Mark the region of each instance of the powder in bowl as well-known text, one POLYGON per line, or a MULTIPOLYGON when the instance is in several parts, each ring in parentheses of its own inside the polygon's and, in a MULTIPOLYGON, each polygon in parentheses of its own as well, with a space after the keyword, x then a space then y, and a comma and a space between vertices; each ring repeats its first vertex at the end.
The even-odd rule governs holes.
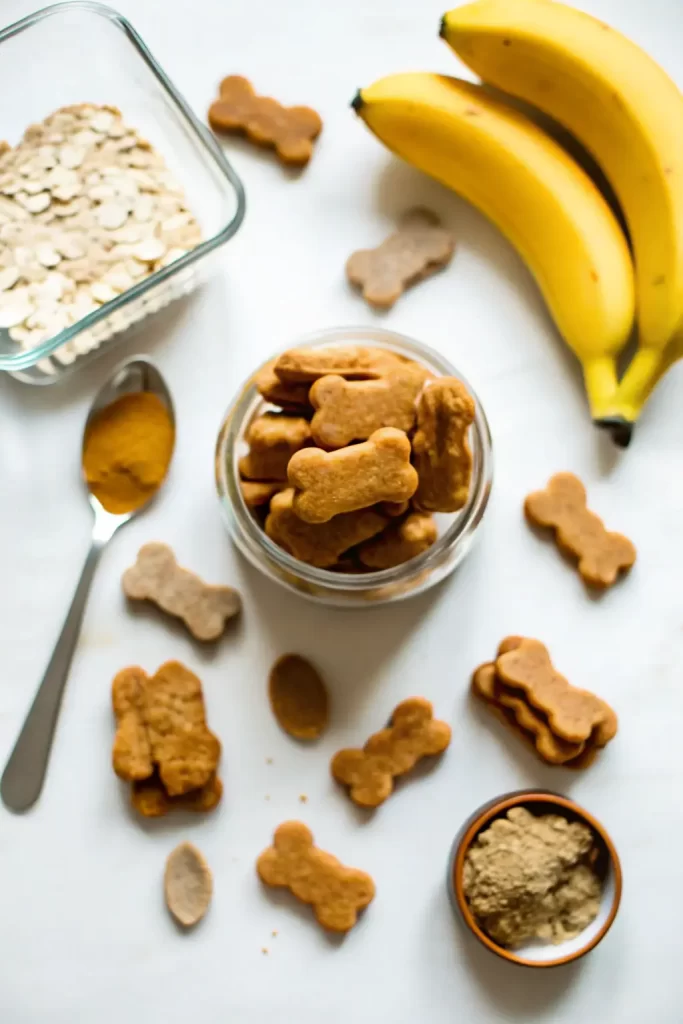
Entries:
POLYGON ((559 944, 580 934, 598 915, 601 896, 601 883, 593 868, 596 853, 593 834, 588 826, 579 822, 571 822, 559 815, 548 814, 536 817, 523 807, 515 807, 496 820, 474 841, 465 858, 463 879, 465 896, 472 911, 484 931, 499 945, 514 947, 535 939, 559 944))

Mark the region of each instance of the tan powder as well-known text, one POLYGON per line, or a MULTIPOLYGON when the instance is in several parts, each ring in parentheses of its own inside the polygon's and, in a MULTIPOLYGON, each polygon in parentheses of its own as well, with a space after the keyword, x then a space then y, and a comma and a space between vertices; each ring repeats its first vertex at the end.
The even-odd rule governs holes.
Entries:
POLYGON ((535 816, 521 806, 508 810, 506 817, 497 819, 472 844, 464 863, 464 891, 470 908, 485 932, 500 945, 515 947, 533 938, 558 944, 576 936, 596 918, 600 906, 601 884, 591 865, 594 855, 593 835, 587 826, 556 815, 535 816))

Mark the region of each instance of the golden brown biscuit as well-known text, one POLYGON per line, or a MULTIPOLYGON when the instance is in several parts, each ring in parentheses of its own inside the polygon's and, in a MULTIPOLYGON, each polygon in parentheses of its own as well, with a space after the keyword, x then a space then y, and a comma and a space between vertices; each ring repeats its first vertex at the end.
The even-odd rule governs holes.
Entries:
POLYGON ((393 567, 404 563, 428 550, 437 540, 438 533, 436 524, 429 513, 412 512, 404 519, 391 525, 379 536, 361 545, 358 551, 359 562, 373 570, 381 570, 393 567))
POLYGON ((339 751, 331 761, 331 773, 337 781, 349 787, 349 796, 356 804, 366 807, 377 807, 387 799, 393 791, 395 778, 411 770, 422 757, 440 755, 450 744, 451 730, 447 723, 434 719, 432 704, 425 699, 417 697, 405 700, 396 707, 391 717, 390 726, 371 736, 362 749, 347 749, 339 751))
POLYGON ((134 809, 144 817, 160 817, 172 811, 188 811, 204 813, 214 810, 221 800, 223 789, 221 780, 214 774, 204 786, 179 796, 169 797, 156 771, 150 778, 133 783, 131 790, 131 802, 134 809))
POLYGON ((325 348, 293 348, 282 354, 275 363, 274 372, 283 382, 311 384, 325 375, 337 375, 349 380, 378 378, 397 365, 405 365, 405 360, 388 350, 355 346, 332 346, 325 348))
POLYGON ((334 566, 345 552, 380 532, 386 527, 388 519, 375 509, 369 508, 337 516, 323 524, 309 524, 300 519, 293 509, 294 490, 290 488, 275 495, 271 501, 270 511, 265 524, 266 533, 271 539, 295 558, 319 568, 328 568, 334 566))
POLYGON ((337 375, 328 375, 315 382, 310 391, 310 401, 316 411, 311 422, 311 431, 314 441, 322 447, 331 450, 345 447, 355 440, 365 440, 382 427, 393 427, 408 433, 414 427, 416 416, 416 400, 428 375, 428 370, 414 366, 403 366, 376 380, 348 381, 337 375))
POLYGON ((223 633, 226 623, 241 611, 241 597, 234 587, 207 585, 199 577, 178 565, 172 548, 160 543, 149 543, 139 550, 135 565, 126 570, 122 579, 123 591, 129 600, 148 600, 168 614, 181 619, 195 639, 202 641, 214 641, 223 633))
POLYGON ((322 130, 322 120, 315 110, 305 106, 285 107, 273 98, 258 96, 246 78, 233 75, 221 81, 218 99, 211 104, 208 115, 209 124, 215 131, 244 134, 253 142, 261 146, 273 148, 282 162, 290 165, 303 166, 309 162, 313 151, 313 143, 322 130))
POLYGON ((220 742, 207 727, 201 681, 179 662, 167 662, 159 668, 153 677, 146 677, 143 670, 136 668, 124 670, 115 677, 112 687, 113 708, 118 722, 113 751, 114 770, 119 777, 128 781, 139 781, 151 776, 156 766, 163 785, 170 796, 181 795, 204 786, 215 773, 220 755, 220 742))
POLYGON ((535 492, 527 496, 524 506, 525 514, 534 525, 554 529, 556 541, 560 549, 577 560, 579 573, 588 585, 604 589, 614 584, 619 574, 631 568, 636 558, 636 551, 631 541, 621 534, 607 531, 601 519, 586 508, 586 491, 580 479, 571 473, 558 473, 552 477, 544 491, 535 492))
POLYGON ((574 687, 554 669, 547 650, 543 644, 534 639, 523 639, 519 646, 499 656, 496 661, 496 672, 499 680, 506 687, 522 693, 527 703, 545 715, 554 734, 558 737, 574 743, 584 742, 592 736, 597 746, 603 746, 613 738, 617 730, 617 719, 615 713, 605 702, 588 691, 574 687))
POLYGON ((246 439, 249 445, 249 454, 239 459, 239 471, 242 478, 261 481, 285 481, 287 477, 287 468, 292 455, 302 448, 311 443, 311 435, 309 421, 302 417, 292 416, 281 413, 270 412, 263 414, 252 421, 246 433, 246 439))
POLYGON ((302 822, 289 821, 280 825, 275 832, 273 844, 260 855, 257 862, 257 871, 262 881, 269 886, 287 888, 302 902, 312 905, 317 921, 326 929, 336 932, 348 932, 357 922, 358 912, 369 905, 375 894, 374 882, 368 874, 357 869, 345 867, 338 859, 314 846, 312 833, 302 822))
POLYGON ((349 258, 346 265, 346 273, 349 281, 362 289, 363 298, 372 306, 385 309, 391 307, 408 287, 427 277, 446 266, 451 260, 455 245, 454 237, 440 226, 439 219, 428 210, 418 209, 407 213, 399 229, 374 249, 356 251, 349 258))
POLYGON ((544 717, 537 711, 526 704, 522 698, 516 697, 501 688, 497 679, 495 664, 490 662, 482 665, 474 671, 471 684, 475 693, 493 707, 503 711, 503 719, 517 731, 528 737, 538 755, 548 763, 561 765, 579 756, 585 748, 585 742, 572 743, 555 736, 544 717))
POLYGON ((150 740, 146 726, 146 688, 148 677, 142 668, 134 666, 121 670, 115 677, 112 684, 112 704, 117 723, 117 729, 112 754, 113 768, 118 777, 126 781, 144 780, 151 776, 154 769, 154 763, 150 740))
POLYGON ((309 401, 310 384, 283 381, 273 372, 276 360, 272 360, 256 375, 255 382, 257 389, 264 399, 286 411, 301 415, 307 415, 312 411, 309 401))
POLYGON ((464 507, 468 500, 472 469, 472 455, 468 438, 469 430, 475 415, 474 401, 462 383, 457 378, 439 378, 425 388, 418 402, 417 411, 417 429, 413 441, 413 462, 419 477, 419 484, 413 503, 417 509, 434 512, 454 512, 464 507))
POLYGON ((283 490, 286 485, 281 481, 268 482, 241 480, 240 487, 244 501, 248 508, 253 509, 261 508, 269 504, 273 496, 283 490))
POLYGON ((362 443, 328 453, 315 448, 297 452, 290 461, 288 469, 289 484, 295 488, 293 507, 296 514, 307 523, 324 523, 338 515, 368 507, 382 501, 400 502, 411 498, 418 485, 417 473, 410 463, 411 446, 406 434, 393 428, 384 428, 374 432, 368 440, 362 443))
POLYGON ((320 675, 310 662, 296 654, 287 654, 280 657, 272 667, 269 678, 269 697, 274 716, 283 730, 297 739, 310 740, 318 738, 326 728, 329 714, 329 700, 325 685, 320 675))

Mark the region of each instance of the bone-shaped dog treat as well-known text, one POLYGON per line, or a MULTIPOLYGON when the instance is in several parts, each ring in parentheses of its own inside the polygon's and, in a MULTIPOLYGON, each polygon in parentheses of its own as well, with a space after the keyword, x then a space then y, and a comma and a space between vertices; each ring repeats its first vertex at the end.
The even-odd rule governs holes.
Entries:
POLYGON ((240 487, 244 501, 248 508, 255 509, 268 505, 274 495, 286 487, 283 481, 278 481, 270 482, 242 480, 240 483, 240 487))
POLYGON ((213 641, 223 633, 227 621, 237 615, 241 609, 241 599, 237 591, 227 586, 215 586, 206 584, 196 575, 178 565, 172 549, 162 543, 149 543, 140 549, 135 565, 126 570, 122 579, 123 592, 130 600, 149 600, 168 614, 181 619, 195 638, 201 641, 213 641))
POLYGON ((309 162, 313 151, 313 143, 322 130, 322 121, 317 112, 306 106, 285 107, 273 98, 257 96, 249 80, 240 76, 229 76, 220 83, 219 98, 211 104, 208 114, 209 123, 215 131, 244 134, 253 142, 261 146, 273 148, 282 162, 289 165, 303 166, 309 162))
POLYGON ((257 862, 257 873, 266 886, 287 888, 301 901, 312 906, 316 918, 320 925, 333 932, 347 933, 356 923, 359 911, 368 906, 375 896, 375 886, 371 877, 363 871, 345 866, 334 856, 314 846, 312 833, 302 822, 289 821, 280 825, 275 832, 273 844, 260 855, 257 862))
POLYGON ((298 413, 303 413, 310 410, 309 395, 310 384, 306 382, 297 383, 281 380, 274 371, 276 360, 272 360, 256 375, 255 382, 258 391, 267 401, 287 411, 298 413))
POLYGON ((283 353, 275 362, 274 372, 283 382, 294 383, 312 383, 325 375, 338 375, 350 380, 355 379, 373 379, 381 377, 389 370, 406 364, 400 357, 388 350, 355 346, 331 346, 324 348, 294 348, 283 353))
POLYGON ((620 572, 628 570, 635 563, 636 551, 631 541, 621 534, 607 531, 601 519, 586 508, 586 491, 581 481, 572 473, 559 473, 552 477, 545 490, 528 495, 524 504, 526 516, 534 525, 554 529, 556 541, 559 547, 578 561, 578 571, 588 585, 606 589, 615 582, 620 572))
POLYGON ((468 500, 472 469, 472 455, 467 435, 475 415, 475 405, 465 386, 456 378, 439 378, 424 388, 417 405, 417 429, 413 441, 413 462, 419 476, 419 485, 413 504, 424 511, 439 512, 453 512, 462 508, 468 500))
POLYGON ((550 764, 564 764, 579 756, 585 748, 585 742, 571 743, 556 737, 542 716, 521 699, 503 691, 499 685, 497 677, 495 663, 490 662, 477 667, 472 678, 472 686, 475 694, 492 707, 502 712, 500 717, 523 735, 527 735, 539 756, 550 764))
POLYGON ((316 443, 327 449, 345 448, 354 440, 365 440, 378 429, 390 426, 408 433, 414 427, 416 416, 416 400, 428 375, 428 370, 414 365, 400 368, 377 380, 349 381, 338 375, 325 376, 314 383, 310 391, 310 401, 316 411, 311 422, 311 432, 316 443))
POLYGON ((377 537, 361 545, 358 551, 358 556, 362 564, 373 570, 382 570, 399 565, 423 553, 435 543, 438 533, 436 525, 430 514, 414 512, 401 521, 394 524, 377 537))
POLYGON ((597 746, 603 746, 613 738, 617 730, 617 719, 613 710, 602 700, 590 692, 574 687, 554 669, 547 650, 543 644, 534 639, 523 639, 519 646, 499 656, 496 661, 496 674, 503 685, 522 692, 530 705, 545 715, 555 735, 572 743, 584 742, 592 736, 597 746))
POLYGON ((295 489, 293 511, 304 521, 310 523, 325 523, 337 515, 368 507, 382 501, 400 502, 411 498, 418 485, 417 473, 410 463, 411 446, 406 434, 394 428, 384 428, 374 432, 367 441, 328 453, 320 449, 310 448, 297 452, 290 461, 288 469, 288 481, 295 489))
POLYGON ((156 771, 150 778, 133 783, 131 791, 131 803, 134 809, 144 817, 160 817, 176 810, 206 813, 215 809, 222 797, 223 787, 220 779, 215 775, 203 786, 178 796, 169 797, 156 771))
POLYGON ((349 258, 346 265, 346 274, 351 283, 362 288, 363 297, 370 305, 380 308, 390 308, 409 286, 429 276, 447 265, 452 257, 455 244, 453 236, 440 226, 438 218, 429 211, 420 209, 409 212, 399 229, 376 248, 354 252, 349 258))
POLYGON ((339 751, 331 761, 331 773, 337 781, 349 787, 350 798, 358 805, 366 807, 377 807, 387 799, 393 791, 395 778, 411 770, 422 757, 439 755, 450 745, 451 729, 447 723, 434 719, 432 704, 425 699, 417 697, 406 700, 399 704, 392 714, 390 726, 371 736, 362 749, 347 749, 339 751))
POLYGON ((179 796, 204 786, 215 774, 221 751, 219 740, 207 727, 201 681, 180 662, 167 662, 160 667, 154 676, 148 678, 142 669, 135 667, 124 669, 114 678, 112 686, 112 703, 117 722, 117 728, 112 757, 114 770, 121 779, 134 782, 153 777, 155 767, 168 796, 179 796))
POLYGON ((326 523, 312 524, 303 521, 293 510, 294 491, 290 488, 273 496, 265 526, 267 536, 295 558, 319 568, 328 568, 335 565, 346 551, 381 532, 387 526, 387 518, 375 509, 368 508, 336 516, 326 523))
POLYGON ((286 481, 288 464, 293 454, 311 442, 310 426, 306 418, 277 413, 269 412, 255 418, 247 430, 246 439, 250 447, 249 454, 239 459, 239 471, 243 478, 265 481, 286 481))

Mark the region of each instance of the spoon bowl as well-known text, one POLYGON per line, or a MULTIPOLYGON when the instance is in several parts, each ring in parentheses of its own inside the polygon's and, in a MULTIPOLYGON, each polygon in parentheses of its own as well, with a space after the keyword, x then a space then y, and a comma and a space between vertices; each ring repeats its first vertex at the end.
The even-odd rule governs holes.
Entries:
MULTIPOLYGON (((25 811, 35 804, 42 790, 63 695, 74 651, 77 643, 86 602, 95 569, 102 551, 117 529, 149 505, 165 481, 165 475, 156 490, 141 504, 132 510, 119 514, 108 511, 88 487, 88 494, 94 517, 91 543, 72 602, 45 673, 0 781, 0 795, 5 806, 16 812, 25 811)), ((84 429, 82 447, 84 451, 89 428, 95 416, 122 396, 137 393, 152 393, 163 402, 175 429, 175 414, 170 392, 158 368, 147 358, 133 357, 120 364, 100 390, 92 403, 84 429)))

